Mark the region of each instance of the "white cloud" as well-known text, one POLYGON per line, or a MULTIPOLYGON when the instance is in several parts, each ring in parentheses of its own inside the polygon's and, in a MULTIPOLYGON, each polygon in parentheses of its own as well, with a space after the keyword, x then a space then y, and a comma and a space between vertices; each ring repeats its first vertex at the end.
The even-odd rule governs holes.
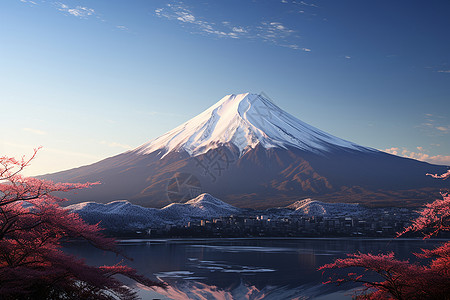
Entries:
POLYGON ((118 25, 115 27, 121 30, 127 31, 129 29, 125 26, 121 25, 118 25))
POLYGON ((306 52, 311 52, 311 49, 307 48, 301 48, 299 45, 295 44, 277 44, 278 46, 290 48, 296 50, 300 50, 306 52))
POLYGON ((272 22, 268 23, 263 21, 259 27, 260 31, 260 35, 262 38, 269 39, 273 39, 284 38, 290 35, 296 31, 289 29, 285 26, 279 22, 272 22))
POLYGON ((233 27, 232 30, 233 32, 240 33, 246 33, 247 31, 241 27, 233 27))
POLYGON ((351 59, 351 56, 345 56, 346 59, 351 59))
POLYGON ((65 4, 64 3, 56 2, 55 4, 58 8, 58 10, 69 14, 76 17, 82 18, 86 18, 95 14, 95 10, 93 9, 82 6, 77 6, 73 8, 72 8, 65 4))
POLYGON ((308 48, 302 48, 298 45, 294 43, 290 43, 294 38, 298 37, 295 31, 289 28, 285 25, 279 22, 261 22, 261 24, 256 27, 256 36, 264 41, 268 41, 274 44, 279 46, 286 47, 296 50, 301 50, 307 52, 312 51, 308 48))
POLYGON ((307 3, 303 1, 300 1, 300 4, 306 6, 319 8, 317 7, 320 7, 315 4, 311 3, 307 3))
POLYGON ((436 72, 443 73, 450 73, 450 70, 439 70, 436 72))
POLYGON ((426 115, 425 113, 425 122, 423 123, 419 126, 418 127, 425 131, 429 136, 440 136, 445 135, 450 133, 450 126, 448 122, 447 116, 443 116, 435 115, 427 113, 426 115))
POLYGON ((47 133, 47 132, 40 130, 32 128, 23 128, 23 131, 29 132, 34 134, 41 135, 46 135, 47 133))
POLYGON ((37 5, 37 3, 33 1, 29 0, 20 0, 20 2, 25 3, 27 3, 33 5, 37 5))
POLYGON ((398 155, 399 151, 399 148, 395 147, 391 147, 393 148, 390 148, 382 150, 381 151, 389 153, 389 154, 398 155))
MULTIPOLYGON (((185 24, 190 24, 196 27, 202 33, 213 35, 220 37, 239 38, 239 34, 245 33, 245 30, 239 31, 234 31, 230 30, 228 31, 217 29, 215 23, 205 21, 197 18, 189 8, 180 2, 176 4, 167 4, 165 8, 159 8, 154 11, 157 16, 166 18, 169 20, 176 20, 185 24)), ((222 25, 228 25, 230 22, 223 22, 222 25)))
POLYGON ((441 132, 446 134, 450 132, 450 126, 436 126, 438 127, 434 127, 441 132))
POLYGON ((307 52, 312 51, 308 48, 301 47, 293 41, 297 38, 296 31, 289 28, 280 22, 264 22, 251 26, 245 26, 233 24, 229 21, 223 21, 219 23, 210 22, 198 16, 187 6, 181 2, 177 2, 173 4, 168 4, 164 7, 155 10, 155 14, 160 17, 179 22, 183 25, 189 25, 197 31, 191 33, 199 33, 224 38, 242 39, 243 38, 257 40, 262 40, 279 46, 307 52))
POLYGON ((300 48, 298 45, 294 44, 289 44, 287 45, 279 45, 281 46, 289 48, 296 50, 299 50, 300 48))
POLYGON ((450 166, 450 155, 430 155, 426 153, 422 153, 424 152, 428 152, 422 147, 417 147, 417 149, 421 152, 415 152, 407 150, 409 149, 403 148, 402 149, 395 147, 394 147, 386 149, 380 151, 382 151, 395 155, 423 161, 434 164, 450 166))

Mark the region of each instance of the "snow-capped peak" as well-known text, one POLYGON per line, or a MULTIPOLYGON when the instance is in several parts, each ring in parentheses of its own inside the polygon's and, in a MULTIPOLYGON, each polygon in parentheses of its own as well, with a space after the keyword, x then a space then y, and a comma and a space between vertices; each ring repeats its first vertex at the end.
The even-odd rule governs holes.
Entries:
POLYGON ((334 146, 357 150, 373 150, 333 136, 303 122, 281 109, 273 103, 260 95, 247 93, 228 95, 202 113, 163 135, 133 150, 139 153, 146 154, 163 149, 166 154, 172 151, 184 150, 193 156, 205 153, 209 150, 224 145, 234 144, 240 151, 241 155, 259 144, 266 148, 280 147, 285 148, 289 146, 312 152, 329 152, 334 146))
POLYGON ((209 206, 214 207, 231 210, 236 210, 236 208, 214 197, 207 193, 203 193, 195 198, 188 201, 185 204, 189 205, 193 207, 204 207, 209 206))

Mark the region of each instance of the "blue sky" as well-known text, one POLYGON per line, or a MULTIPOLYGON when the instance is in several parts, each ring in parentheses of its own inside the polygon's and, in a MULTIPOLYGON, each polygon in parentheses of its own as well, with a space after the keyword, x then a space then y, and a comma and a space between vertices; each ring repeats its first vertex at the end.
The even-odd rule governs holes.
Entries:
POLYGON ((450 1, 419 1, 253 0, 202 1, 118 0, 55 1, 43 0, 1 0, 0 5, 0 98, 3 112, 0 136, 0 153, 11 156, 29 155, 36 146, 44 146, 26 174, 35 175, 88 164, 138 146, 162 134, 203 111, 227 94, 249 92, 266 94, 279 106, 304 121, 334 135, 366 146, 435 163, 450 165, 450 17, 450 1))

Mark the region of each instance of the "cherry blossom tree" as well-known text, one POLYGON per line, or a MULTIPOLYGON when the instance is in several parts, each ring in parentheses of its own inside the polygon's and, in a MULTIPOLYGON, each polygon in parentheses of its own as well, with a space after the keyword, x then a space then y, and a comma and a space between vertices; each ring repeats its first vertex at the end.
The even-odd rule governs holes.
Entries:
POLYGON ((54 196, 54 192, 64 192, 89 187, 98 183, 77 184, 67 183, 58 183, 20 176, 21 171, 36 157, 37 149, 31 158, 18 160, 10 157, 0 157, 0 299, 137 299, 136 292, 122 283, 116 275, 124 275, 148 287, 164 285, 137 274, 134 269, 121 264, 97 267, 87 265, 83 260, 62 251, 61 242, 68 239, 82 239, 101 249, 116 252, 115 241, 102 235, 99 226, 86 224, 79 216, 60 206, 64 199, 54 196))
MULTIPOLYGON (((361 294, 356 297, 360 299, 450 299, 450 242, 445 242, 440 246, 431 250, 422 249, 422 253, 414 253, 419 262, 412 263, 407 260, 398 260, 393 253, 375 255, 359 253, 349 254, 347 258, 337 259, 332 263, 321 266, 319 270, 347 268, 359 268, 364 270, 360 273, 351 272, 345 275, 333 275, 324 283, 334 283, 341 284, 347 282, 362 282, 365 286, 361 294), (374 273, 378 275, 379 281, 373 280, 374 273)), ((450 196, 447 190, 446 192, 441 192, 442 198, 426 205, 419 213, 419 217, 412 221, 411 225, 397 235, 400 236, 408 232, 422 232, 425 239, 431 238, 444 231, 450 231, 450 196)), ((450 170, 441 175, 426 174, 444 180, 450 178, 450 170)))

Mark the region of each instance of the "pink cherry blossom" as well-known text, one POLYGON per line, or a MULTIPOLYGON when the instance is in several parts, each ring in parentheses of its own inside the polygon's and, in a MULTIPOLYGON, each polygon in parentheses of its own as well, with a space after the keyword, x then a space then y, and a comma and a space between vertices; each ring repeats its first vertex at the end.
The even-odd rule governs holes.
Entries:
POLYGON ((90 225, 86 223, 77 215, 61 207, 60 203, 66 200, 53 195, 54 192, 64 192, 89 187, 100 183, 75 184, 71 183, 55 183, 34 178, 23 177, 19 174, 35 158, 37 148, 30 159, 23 158, 19 160, 8 157, 0 157, 0 299, 137 299, 136 292, 125 286, 115 275, 123 275, 149 287, 164 285, 137 274, 135 270, 121 264, 99 267, 89 266, 81 259, 66 253, 61 249, 61 241, 69 239, 78 239, 85 240, 100 249, 117 252, 115 246, 115 241, 102 235, 99 225, 90 225))
MULTIPOLYGON (((393 253, 375 255, 358 253, 354 254, 349 254, 347 258, 337 259, 332 263, 319 267, 324 273, 330 269, 357 268, 362 271, 358 273, 351 272, 344 276, 336 274, 330 275, 324 283, 333 283, 342 284, 346 282, 355 282, 364 283, 365 289, 355 298, 362 299, 450 299, 450 242, 445 242, 441 246, 431 250, 424 250, 420 253, 415 254, 419 261, 423 259, 422 264, 398 260, 393 253), (373 279, 374 274, 378 277, 378 281, 373 279)), ((397 235, 400 236, 408 232, 422 232, 425 239, 435 236, 440 232, 450 231, 450 197, 448 192, 441 192, 442 198, 426 205, 419 213, 419 217, 412 221, 411 225, 397 235)), ((441 175, 430 175, 435 178, 446 179, 450 177, 450 170, 446 173, 441 175)))

